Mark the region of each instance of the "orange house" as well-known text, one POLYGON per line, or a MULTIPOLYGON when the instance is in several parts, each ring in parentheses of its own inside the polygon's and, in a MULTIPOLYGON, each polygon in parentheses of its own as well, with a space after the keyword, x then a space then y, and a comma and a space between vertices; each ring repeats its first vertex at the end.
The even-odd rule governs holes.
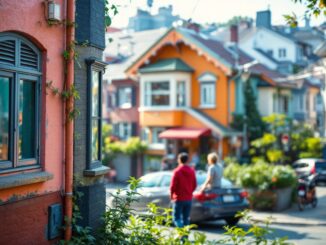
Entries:
MULTIPOLYGON (((217 41, 205 38, 190 30, 180 29, 171 29, 126 70, 127 74, 140 82, 140 125, 142 129, 142 137, 149 141, 149 149, 145 158, 144 172, 159 169, 162 155, 174 162, 177 153, 181 151, 187 151, 192 155, 201 155, 213 151, 218 152, 221 157, 227 156, 232 151, 236 151, 242 134, 230 128, 231 115, 235 108, 235 83, 236 71, 235 67, 236 61, 233 50, 217 41)), ((239 56, 238 62, 245 63, 252 61, 239 56)))

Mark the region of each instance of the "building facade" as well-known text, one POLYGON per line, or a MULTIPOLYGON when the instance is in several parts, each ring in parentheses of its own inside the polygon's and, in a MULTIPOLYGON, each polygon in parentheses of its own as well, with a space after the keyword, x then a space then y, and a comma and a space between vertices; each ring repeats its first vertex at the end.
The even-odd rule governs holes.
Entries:
MULTIPOLYGON (((0 84, 1 90, 0 101, 0 156, 0 210, 1 220, 0 224, 1 244, 25 244, 32 241, 41 244, 52 244, 60 234, 51 225, 50 214, 59 219, 59 224, 62 225, 63 210, 62 205, 63 200, 62 193, 63 186, 64 138, 64 109, 62 100, 47 90, 47 82, 52 81, 53 86, 62 88, 64 83, 64 61, 62 56, 65 42, 65 31, 62 25, 50 26, 44 14, 46 6, 42 0, 20 1, 5 0, 1 1, 0 14, 0 84)), ((64 0, 56 1, 61 7, 60 18, 65 19, 64 0)), ((58 225, 54 221, 53 226, 58 225)))
POLYGON ((97 228, 100 224, 100 218, 105 210, 105 191, 103 183, 103 175, 109 170, 101 164, 101 123, 102 119, 101 108, 102 101, 101 92, 102 77, 107 63, 102 62, 102 53, 104 49, 104 2, 100 0, 81 0, 76 3, 72 0, 51 2, 38 0, 24 1, 9 1, 3 0, 0 9, 0 180, 0 210, 1 220, 0 224, 1 244, 53 244, 64 238, 69 239, 71 235, 69 227, 63 230, 64 222, 72 214, 72 196, 77 191, 85 194, 79 204, 83 219, 79 224, 97 228), (74 84, 70 91, 78 94, 74 105, 80 112, 80 116, 75 115, 72 107, 67 106, 72 101, 71 96, 65 99, 61 97, 69 83, 74 84), (74 39, 75 25, 65 25, 63 21, 75 23, 75 17, 79 16, 76 21, 79 26, 77 33, 77 44, 74 39), (79 55, 74 68, 74 53, 79 55), (54 12, 49 11, 54 7, 54 12))

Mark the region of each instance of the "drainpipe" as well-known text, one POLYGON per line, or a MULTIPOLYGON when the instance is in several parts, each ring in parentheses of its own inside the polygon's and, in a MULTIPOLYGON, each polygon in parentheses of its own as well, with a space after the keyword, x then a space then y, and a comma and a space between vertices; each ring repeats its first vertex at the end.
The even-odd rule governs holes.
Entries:
POLYGON ((241 76, 242 73, 241 70, 238 70, 236 74, 230 77, 229 78, 227 84, 227 99, 228 97, 227 102, 227 125, 229 125, 231 116, 230 100, 231 94, 229 93, 231 93, 230 89, 231 85, 230 87, 232 81, 236 82, 236 79, 241 76))
MULTIPOLYGON (((73 120, 70 120, 69 113, 72 109, 74 105, 74 101, 72 97, 70 97, 66 100, 65 109, 65 195, 64 200, 66 221, 65 222, 66 228, 64 233, 64 237, 66 241, 70 241, 72 234, 71 222, 72 216, 72 209, 73 205, 72 201, 73 191, 73 120)), ((68 91, 71 88, 74 82, 74 51, 72 45, 74 41, 75 31, 75 26, 71 23, 75 23, 75 0, 67 0, 66 18, 67 22, 66 27, 66 48, 69 52, 69 58, 66 62, 66 76, 65 87, 68 91)))

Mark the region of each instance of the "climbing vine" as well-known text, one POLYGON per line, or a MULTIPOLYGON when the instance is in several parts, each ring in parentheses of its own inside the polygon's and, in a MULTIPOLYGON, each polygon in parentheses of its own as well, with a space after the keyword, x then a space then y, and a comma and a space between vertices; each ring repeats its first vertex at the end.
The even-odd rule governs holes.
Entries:
MULTIPOLYGON (((58 96, 63 100, 66 101, 70 98, 72 98, 75 100, 81 99, 79 93, 73 84, 70 88, 61 90, 53 85, 53 81, 48 81, 46 84, 46 88, 51 91, 53 95, 58 96)), ((68 118, 70 121, 77 117, 80 113, 80 112, 77 108, 73 107, 68 112, 68 118)))

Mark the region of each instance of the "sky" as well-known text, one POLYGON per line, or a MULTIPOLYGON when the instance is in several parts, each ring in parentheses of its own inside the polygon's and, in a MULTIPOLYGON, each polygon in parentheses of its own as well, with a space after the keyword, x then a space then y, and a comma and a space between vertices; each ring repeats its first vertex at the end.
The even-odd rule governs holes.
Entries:
MULTIPOLYGON (((303 25, 303 19, 305 8, 303 4, 296 4, 291 0, 154 0, 152 10, 154 14, 157 12, 158 7, 172 5, 174 14, 179 15, 186 20, 190 18, 194 21, 202 24, 216 22, 225 22, 235 16, 248 16, 255 19, 257 11, 269 9, 272 11, 272 25, 286 24, 285 23, 283 15, 294 13, 302 20, 299 24, 303 25)), ((129 17, 134 16, 138 7, 143 9, 147 8, 147 0, 113 0, 109 2, 119 5, 119 14, 113 18, 112 27, 127 27, 129 17)), ((325 21, 325 17, 320 17, 317 19, 313 16, 310 23, 313 25, 319 24, 325 21)))

